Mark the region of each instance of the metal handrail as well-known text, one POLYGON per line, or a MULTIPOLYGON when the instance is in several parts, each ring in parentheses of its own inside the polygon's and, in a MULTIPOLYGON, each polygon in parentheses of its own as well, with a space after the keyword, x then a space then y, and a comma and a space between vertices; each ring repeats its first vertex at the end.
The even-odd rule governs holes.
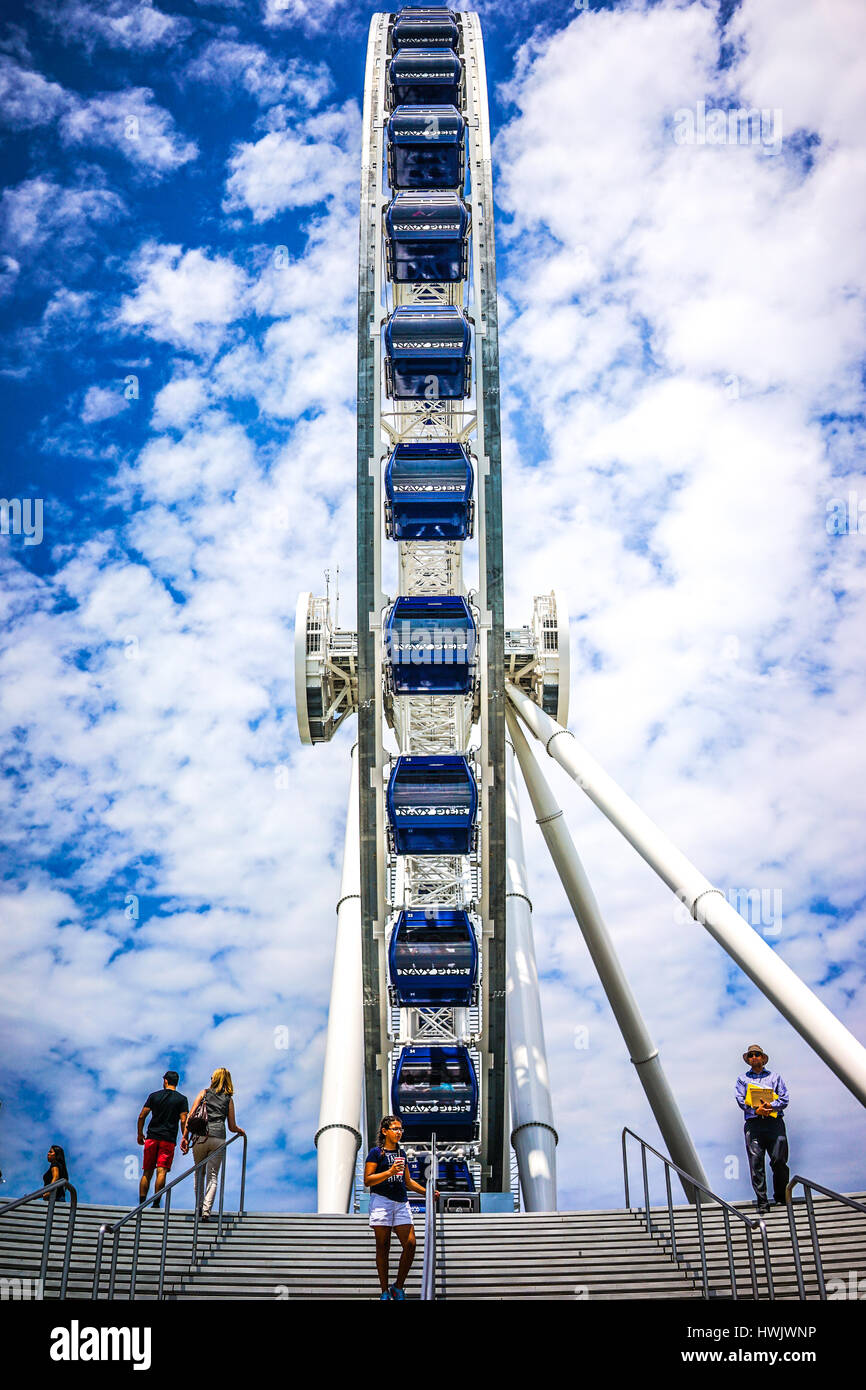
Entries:
POLYGON ((786 1203, 794 1257, 799 1299, 806 1300, 806 1294, 799 1248, 799 1239, 793 1209, 793 1188, 799 1183, 803 1187, 815 1265, 820 1301, 827 1301, 827 1296, 812 1195, 812 1191, 818 1191, 826 1197, 836 1200, 848 1207, 866 1214, 866 1204, 823 1186, 800 1175, 794 1175, 786 1186, 786 1203))
POLYGON ((431 1138, 430 1160, 426 1183, 425 1212, 425 1238, 422 1277, 421 1299, 425 1301, 434 1301, 436 1296, 435 1287, 436 1252, 435 1195, 436 1181, 438 1174, 438 1163, 436 1147, 436 1137, 434 1132, 431 1138))
POLYGON ((5 1204, 0 1209, 0 1217, 21 1206, 49 1194, 49 1209, 45 1225, 39 1279, 41 1288, 43 1288, 47 1272, 54 1213, 58 1192, 63 1188, 71 1193, 71 1200, 59 1295, 60 1300, 64 1300, 66 1295, 73 1236, 77 1212, 77 1192, 70 1179, 60 1179, 18 1199, 5 1204))
MULTIPOLYGON (((665 1176, 670 1239, 673 1260, 678 1263, 685 1258, 677 1253, 670 1175, 671 1169, 700 1193, 704 1193, 723 1208, 727 1256, 731 1281, 732 1299, 738 1300, 735 1263, 731 1238, 730 1214, 736 1216, 745 1226, 753 1299, 760 1300, 752 1232, 758 1228, 762 1245, 769 1300, 775 1302, 775 1295, 766 1225, 763 1219, 750 1217, 731 1205, 651 1146, 633 1131, 625 1126, 622 1131, 622 1150, 626 1208, 631 1211, 629 1189, 627 1145, 626 1138, 628 1134, 640 1144, 646 1220, 650 1236, 654 1233, 649 1197, 646 1156, 649 1151, 665 1164, 665 1176)), ((701 1201, 695 1202, 701 1263, 702 1291, 706 1300, 710 1295, 706 1248, 701 1201)))
MULTIPOLYGON (((135 1217, 136 1223, 130 1277, 129 1299, 134 1301, 141 1227, 141 1215, 145 1208, 166 1197, 163 1224, 157 1298, 162 1301, 164 1295, 164 1283, 172 1189, 191 1176, 196 1175, 216 1153, 223 1152, 239 1138, 243 1138, 243 1150, 238 1215, 244 1215, 245 1178, 247 1155, 247 1135, 234 1134, 215 1149, 194 1163, 193 1167, 152 1194, 118 1221, 101 1225, 98 1233, 91 1298, 97 1300, 100 1296, 104 1238, 110 1233, 113 1242, 107 1299, 114 1298, 119 1248, 117 1236, 121 1228, 135 1217)), ((217 1238, 221 1238, 222 1233, 226 1164, 223 1160, 221 1168, 217 1238)), ((196 1190, 191 1263, 197 1258, 197 1247, 200 1200, 196 1190)), ((202 1171, 202 1189, 204 1176, 202 1171)))

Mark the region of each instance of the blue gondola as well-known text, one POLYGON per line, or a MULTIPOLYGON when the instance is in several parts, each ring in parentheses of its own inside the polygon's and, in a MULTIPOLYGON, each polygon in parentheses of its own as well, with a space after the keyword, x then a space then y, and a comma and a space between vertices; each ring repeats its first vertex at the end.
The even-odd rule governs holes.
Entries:
POLYGON ((416 855, 466 855, 472 852, 478 800, 475 779, 467 757, 461 754, 445 754, 436 756, 404 755, 395 759, 389 780, 386 799, 389 824, 396 853, 416 855))
POLYGON ((392 1084, 392 1110, 403 1122, 403 1139, 408 1142, 429 1140, 435 1131, 437 1138, 446 1142, 474 1139, 478 1110, 478 1082, 469 1052, 464 1046, 404 1047, 399 1056, 392 1084))
POLYGON ((388 207, 384 216, 387 269, 389 278, 396 283, 428 282, 454 283, 465 279, 468 271, 468 238, 471 218, 467 207, 456 193, 403 193, 398 194, 388 207))
POLYGON ((459 31, 452 11, 444 7, 403 7, 398 13, 392 32, 393 49, 441 47, 456 49, 459 39, 459 31))
POLYGON ((466 539, 472 534, 473 512, 473 470, 466 449, 457 443, 435 442, 431 443, 403 443, 396 445, 389 458, 385 472, 385 509, 386 533, 391 540, 435 540, 466 539))
POLYGON ((475 675, 477 633, 475 624, 466 599, 458 595, 400 596, 392 606, 385 622, 385 647, 391 687, 395 695, 443 694, 467 694, 472 691, 475 675))
POLYGON ((478 972, 478 949, 476 935, 468 914, 463 909, 410 909, 401 911, 392 931, 388 954, 390 978, 396 1002, 402 1007, 467 1007, 472 1004, 478 972))
POLYGON ((405 48, 394 54, 390 64, 389 74, 392 109, 401 105, 445 105, 459 108, 459 99, 462 65, 456 53, 449 48, 405 48))
POLYGON ((471 387, 470 327, 463 310, 449 306, 426 307, 402 306, 394 310, 388 320, 384 333, 386 392, 393 399, 418 400, 463 399, 469 395, 471 387))
POLYGON ((465 121, 453 106, 432 104, 423 106, 404 105, 397 108, 388 120, 388 178, 392 189, 427 190, 463 189, 465 177, 465 121))
MULTIPOLYGON (((438 1170, 437 1174, 436 1187, 441 1194, 471 1194, 476 1191, 474 1179, 469 1164, 465 1159, 449 1158, 439 1158, 437 1166, 438 1170)), ((428 1156, 422 1155, 410 1157, 407 1164, 410 1176, 421 1186, 426 1186, 428 1156)), ((425 1197, 410 1190, 409 1201, 414 1208, 422 1208, 425 1204, 425 1197)))

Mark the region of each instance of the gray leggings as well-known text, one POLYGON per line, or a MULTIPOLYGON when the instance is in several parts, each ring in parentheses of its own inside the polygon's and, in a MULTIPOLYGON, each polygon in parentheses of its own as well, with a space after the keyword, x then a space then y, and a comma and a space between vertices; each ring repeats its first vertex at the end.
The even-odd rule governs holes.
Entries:
POLYGON ((219 1175, 225 1151, 218 1147, 225 1143, 225 1138, 208 1136, 193 1146, 193 1158, 197 1163, 207 1155, 208 1161, 196 1174, 197 1201, 200 1203, 202 1214, 209 1215, 215 1200, 219 1175), (203 1201, 201 1194, 204 1187, 203 1201))

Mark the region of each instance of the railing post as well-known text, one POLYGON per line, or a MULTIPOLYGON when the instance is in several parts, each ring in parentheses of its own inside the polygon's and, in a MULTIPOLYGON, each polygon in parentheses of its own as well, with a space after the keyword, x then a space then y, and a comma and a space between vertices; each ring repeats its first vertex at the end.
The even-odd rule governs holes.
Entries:
POLYGON ((676 1263, 678 1259, 676 1245, 676 1240, 675 1221, 672 1200, 672 1193, 669 1167, 665 1166, 665 1174, 666 1192, 672 1250, 672 1257, 676 1263))
POLYGON ((46 1279, 55 1203, 57 1195, 57 1188, 53 1188, 49 1196, 49 1209, 44 1232, 40 1272, 41 1287, 44 1289, 46 1279))
POLYGON ((771 1259, 765 1222, 761 1219, 759 1226, 762 1243, 768 1291, 768 1297, 769 1301, 775 1301, 775 1295, 774 1284, 771 1265, 771 1259))
POLYGON ((814 1254, 819 1293, 819 1300, 827 1301, 827 1296, 815 1217, 814 1208, 810 1185, 804 1183, 804 1190, 808 1218, 814 1254))
POLYGON ((653 1230, 650 1212, 646 1153, 645 1146, 641 1140, 641 1155, 644 1195, 645 1201, 645 1216, 649 1233, 652 1234, 653 1230))
POLYGON ((135 1288, 137 1280, 137 1266, 140 1243, 140 1237, 142 1213, 140 1209, 137 1214, 136 1221, 132 1262, 130 1277, 129 1300, 134 1302, 135 1294, 135 1288))
POLYGON ((220 1170, 220 1183, 217 1236, 221 1239, 223 1222, 225 1179, 227 1164, 227 1143, 224 1143, 221 1153, 220 1170))
POLYGON ((242 1165, 239 1206, 239 1215, 243 1215, 245 1208, 245 1181, 247 1157, 247 1137, 245 1133, 242 1137, 243 1150, 242 1148, 242 1165))
POLYGON ((628 1131, 624 1127, 622 1135, 622 1148, 625 1197, 625 1205, 627 1210, 630 1210, 630 1201, 628 1171, 627 1144, 627 1137, 628 1131))
POLYGON ((702 1202, 699 1197, 695 1204, 696 1210, 701 1264, 703 1295, 705 1299, 709 1299, 709 1286, 702 1212, 702 1202))
POLYGON ((158 1300, 162 1300, 164 1296, 164 1287, 165 1267, 167 1248, 168 1226, 170 1213, 171 1193, 171 1184, 164 1190, 166 1203, 164 1213, 157 1298, 158 1300))
POLYGON ((727 1209, 723 1208, 723 1213, 725 1229, 725 1234, 731 1280, 731 1287, 732 1299, 736 1301, 738 1297, 736 1278, 736 1271, 730 1227, 730 1220, 727 1209))
POLYGON ((106 1232, 108 1228, 104 1223, 100 1228, 98 1233, 94 1265, 94 1274, 92 1290, 92 1300, 98 1300, 99 1296, 99 1285, 101 1277, 101 1266, 104 1240, 106 1232))
POLYGON ((197 1242, 201 1204, 199 1198, 197 1187, 197 1174, 194 1180, 194 1218, 192 1248, 192 1261, 194 1264, 197 1260, 197 1242))
POLYGON ((109 1301, 113 1300, 115 1295, 116 1277, 120 1238, 120 1234, 118 1230, 112 1231, 112 1251, 110 1267, 108 1295, 109 1301))
POLYGON ((759 1301, 760 1296, 757 1278, 757 1274, 753 1243, 753 1228, 755 1223, 750 1219, 746 1227, 747 1233, 747 1244, 752 1288, 754 1300, 759 1301))
POLYGON ((798 1179, 794 1179, 788 1185, 786 1192, 786 1201, 787 1211, 797 1283, 799 1301, 806 1301, 806 1292, 799 1246, 799 1240, 793 1206, 793 1186, 798 1179))
POLYGON ((70 1208, 67 1226, 67 1233, 59 1296, 60 1300, 65 1300, 66 1296, 74 1230, 77 1214, 77 1193, 75 1188, 70 1185, 68 1189, 70 1194, 70 1208))

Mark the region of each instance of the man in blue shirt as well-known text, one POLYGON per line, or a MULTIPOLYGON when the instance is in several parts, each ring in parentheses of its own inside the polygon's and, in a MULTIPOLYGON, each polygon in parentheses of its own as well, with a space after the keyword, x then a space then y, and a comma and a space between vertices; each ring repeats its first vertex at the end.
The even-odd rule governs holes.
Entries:
POLYGON ((768 1056, 758 1044, 749 1045, 743 1057, 749 1069, 738 1076, 736 1084, 736 1100, 745 1117, 744 1132, 753 1188, 756 1195, 758 1212, 763 1213, 769 1211, 766 1182, 765 1155, 769 1157, 773 1181, 774 1203, 785 1205, 787 1184, 789 1179, 788 1158, 788 1144, 784 1120, 784 1112, 789 1102, 788 1090, 780 1074, 767 1069, 768 1056), (765 1103, 752 1107, 745 1103, 749 1084, 773 1090, 779 1098, 771 1104, 765 1103))

